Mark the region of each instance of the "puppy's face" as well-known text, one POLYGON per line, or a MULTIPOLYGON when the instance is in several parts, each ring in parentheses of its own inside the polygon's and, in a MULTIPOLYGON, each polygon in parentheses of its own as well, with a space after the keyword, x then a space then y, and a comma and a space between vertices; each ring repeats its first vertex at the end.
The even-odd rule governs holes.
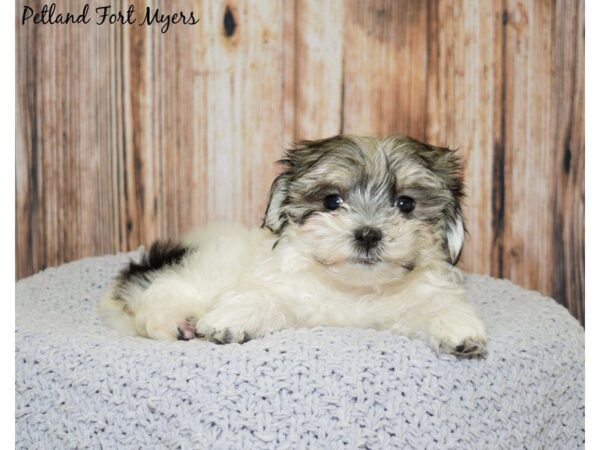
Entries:
POLYGON ((304 142, 287 152, 283 161, 287 169, 273 183, 270 202, 265 217, 264 226, 288 240, 298 251, 316 261, 328 272, 346 279, 352 284, 360 284, 395 279, 432 259, 445 259, 453 264, 458 260, 464 239, 460 202, 462 191, 459 161, 452 151, 427 145, 408 138, 394 136, 382 139, 348 136, 337 136, 320 141, 304 142))

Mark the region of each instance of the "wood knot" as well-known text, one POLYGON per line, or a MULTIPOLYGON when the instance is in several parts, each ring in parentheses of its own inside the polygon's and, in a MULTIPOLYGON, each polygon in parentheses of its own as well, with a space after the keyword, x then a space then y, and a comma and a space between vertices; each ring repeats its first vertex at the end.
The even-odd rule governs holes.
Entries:
POLYGON ((234 36, 237 26, 237 24, 233 13, 229 6, 226 6, 223 20, 224 34, 228 39, 234 36))

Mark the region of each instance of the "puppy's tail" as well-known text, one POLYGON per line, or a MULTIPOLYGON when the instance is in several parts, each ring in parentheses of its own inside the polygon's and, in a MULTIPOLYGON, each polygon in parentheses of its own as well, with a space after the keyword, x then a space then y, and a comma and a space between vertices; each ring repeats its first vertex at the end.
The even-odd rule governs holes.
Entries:
POLYGON ((132 336, 136 334, 135 321, 135 315, 128 303, 116 298, 114 294, 115 290, 115 286, 113 286, 109 292, 101 299, 99 306, 99 314, 101 318, 105 323, 123 334, 132 336))

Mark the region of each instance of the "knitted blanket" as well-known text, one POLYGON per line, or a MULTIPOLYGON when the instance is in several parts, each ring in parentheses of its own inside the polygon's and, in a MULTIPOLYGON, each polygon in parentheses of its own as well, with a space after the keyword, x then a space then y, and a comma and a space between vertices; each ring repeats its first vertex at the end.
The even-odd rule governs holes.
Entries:
POLYGON ((263 449, 409 448, 414 449, 576 449, 584 446, 584 334, 580 324, 553 300, 501 280, 472 275, 466 277, 468 295, 485 322, 489 333, 489 354, 486 360, 460 360, 448 355, 437 356, 426 344, 380 331, 343 328, 289 329, 243 344, 217 345, 201 341, 159 342, 137 337, 124 337, 102 325, 95 309, 111 278, 128 259, 127 254, 86 259, 48 270, 16 283, 16 425, 17 449, 117 448, 122 449, 263 449))

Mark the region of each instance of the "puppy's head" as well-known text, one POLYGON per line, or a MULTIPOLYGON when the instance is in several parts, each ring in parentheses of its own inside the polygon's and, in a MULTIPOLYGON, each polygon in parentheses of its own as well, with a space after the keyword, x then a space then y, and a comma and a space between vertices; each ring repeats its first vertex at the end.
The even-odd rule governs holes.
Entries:
POLYGON ((406 137, 393 136, 381 139, 351 136, 337 136, 319 141, 303 141, 287 152, 282 162, 286 170, 275 179, 271 188, 271 195, 263 225, 287 240, 300 252, 334 273, 348 277, 357 277, 358 283, 368 274, 381 278, 396 278, 433 258, 442 258, 453 264, 457 263, 464 241, 464 229, 461 214, 462 183, 459 160, 453 151, 427 145, 406 137))

